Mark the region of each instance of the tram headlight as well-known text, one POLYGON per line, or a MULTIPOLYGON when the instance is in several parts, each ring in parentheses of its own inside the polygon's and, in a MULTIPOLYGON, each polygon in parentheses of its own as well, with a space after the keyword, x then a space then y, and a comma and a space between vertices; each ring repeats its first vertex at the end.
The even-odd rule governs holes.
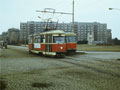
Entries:
POLYGON ((61 45, 60 47, 61 51, 63 48, 61 45))

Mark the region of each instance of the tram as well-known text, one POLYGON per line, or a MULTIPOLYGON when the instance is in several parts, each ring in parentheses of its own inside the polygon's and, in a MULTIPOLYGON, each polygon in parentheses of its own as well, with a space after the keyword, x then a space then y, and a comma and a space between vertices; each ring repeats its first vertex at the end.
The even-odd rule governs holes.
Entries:
POLYGON ((49 30, 51 31, 47 31, 37 34, 29 35, 29 45, 28 43, 29 48, 29 52, 41 54, 46 55, 59 56, 63 56, 70 51, 74 51, 75 53, 76 49, 75 36, 75 34, 73 33, 65 33, 64 31, 60 30, 49 30))
POLYGON ((76 51, 77 46, 76 39, 76 34, 74 33, 67 33, 65 34, 66 44, 66 53, 75 53, 76 51))
POLYGON ((65 35, 65 32, 61 30, 52 30, 44 32, 43 32, 39 34, 37 34, 29 35, 29 52, 37 53, 45 55, 55 55, 53 56, 58 55, 64 55, 66 51, 65 35))

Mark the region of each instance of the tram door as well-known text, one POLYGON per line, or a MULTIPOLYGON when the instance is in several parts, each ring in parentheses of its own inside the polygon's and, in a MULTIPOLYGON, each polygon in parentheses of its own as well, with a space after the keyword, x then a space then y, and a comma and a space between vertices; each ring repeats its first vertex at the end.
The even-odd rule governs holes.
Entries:
POLYGON ((32 34, 32 51, 34 48, 34 36, 32 34))
POLYGON ((52 52, 52 35, 50 34, 46 34, 46 40, 45 38, 46 42, 45 40, 46 46, 45 45, 46 49, 45 51, 48 52, 52 52))
POLYGON ((34 48, 34 36, 32 35, 33 36, 29 36, 29 43, 31 44, 30 49, 33 50, 34 48))

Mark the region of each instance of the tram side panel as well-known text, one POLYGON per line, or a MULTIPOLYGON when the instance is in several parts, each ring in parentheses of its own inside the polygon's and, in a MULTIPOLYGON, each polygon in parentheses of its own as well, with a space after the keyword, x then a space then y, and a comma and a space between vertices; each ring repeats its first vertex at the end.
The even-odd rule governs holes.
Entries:
POLYGON ((66 33, 66 49, 67 53, 72 52, 76 52, 77 44, 75 38, 76 35, 73 33, 66 33))
POLYGON ((36 43, 36 48, 34 43, 34 50, 41 51, 45 51, 45 44, 41 44, 39 42, 38 45, 36 43))
POLYGON ((32 50, 33 44, 28 44, 29 48, 29 50, 32 50))
POLYGON ((76 50, 77 46, 76 43, 66 43, 66 49, 69 50, 76 50))
POLYGON ((53 44, 52 47, 52 52, 66 52, 66 44, 53 44))

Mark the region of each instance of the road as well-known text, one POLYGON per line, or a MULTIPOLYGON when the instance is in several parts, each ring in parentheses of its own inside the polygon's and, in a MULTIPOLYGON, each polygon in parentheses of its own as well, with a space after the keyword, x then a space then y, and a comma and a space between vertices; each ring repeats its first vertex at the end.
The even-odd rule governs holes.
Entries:
POLYGON ((34 54, 29 54, 28 51, 27 47, 11 46, 9 46, 8 49, 0 49, 0 81, 1 87, 0 85, 0 90, 120 90, 120 52, 86 52, 86 54, 82 54, 78 53, 74 55, 65 56, 65 58, 57 58, 41 56, 34 54))

